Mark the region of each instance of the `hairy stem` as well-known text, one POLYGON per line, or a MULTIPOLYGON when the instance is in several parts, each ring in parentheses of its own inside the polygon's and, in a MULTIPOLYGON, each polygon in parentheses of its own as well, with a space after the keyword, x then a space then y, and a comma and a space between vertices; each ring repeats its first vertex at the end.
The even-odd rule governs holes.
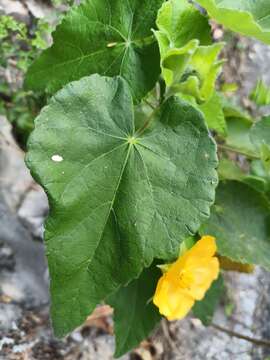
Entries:
POLYGON ((246 152, 229 146, 221 144, 218 144, 218 148, 222 150, 225 150, 237 153, 244 156, 254 159, 260 159, 260 157, 255 155, 256 154, 250 154, 246 152))
POLYGON ((146 121, 142 127, 137 131, 136 136, 139 136, 143 134, 145 130, 149 127, 154 119, 156 114, 157 114, 160 109, 159 105, 158 107, 155 108, 146 120, 146 121))
POLYGON ((214 323, 210 325, 212 326, 212 327, 231 336, 232 337, 238 337, 236 338, 242 339, 257 345, 262 346, 270 347, 270 340, 264 339, 259 339, 244 335, 234 331, 228 329, 214 323))

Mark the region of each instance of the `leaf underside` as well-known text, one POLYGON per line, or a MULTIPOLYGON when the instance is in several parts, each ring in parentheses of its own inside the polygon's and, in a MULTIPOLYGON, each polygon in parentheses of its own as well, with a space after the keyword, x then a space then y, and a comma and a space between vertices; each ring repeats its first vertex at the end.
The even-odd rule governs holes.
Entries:
POLYGON ((150 266, 154 258, 170 260, 177 257, 180 243, 188 236, 195 233, 203 222, 209 217, 210 207, 213 202, 217 180, 216 168, 217 164, 216 147, 209 134, 201 114, 189 105, 171 97, 161 108, 152 126, 140 136, 135 132, 132 96, 126 82, 121 77, 109 78, 93 75, 69 84, 55 95, 36 120, 36 127, 29 140, 26 162, 36 180, 43 186, 48 195, 50 206, 50 215, 46 222, 45 238, 51 281, 52 310, 53 326, 58 337, 66 334, 82 323, 99 302, 122 285, 139 276, 144 267, 150 266))

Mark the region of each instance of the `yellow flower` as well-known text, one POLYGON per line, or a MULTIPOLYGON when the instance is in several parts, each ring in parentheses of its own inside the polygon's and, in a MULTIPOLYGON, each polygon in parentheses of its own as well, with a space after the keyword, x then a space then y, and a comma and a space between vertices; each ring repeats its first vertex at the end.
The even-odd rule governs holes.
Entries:
POLYGON ((154 304, 159 308, 159 312, 170 320, 181 319, 185 317, 192 307, 196 300, 202 300, 206 292, 210 287, 213 281, 218 278, 219 268, 219 264, 218 259, 214 256, 216 252, 216 247, 215 238, 210 236, 203 236, 192 248, 179 257, 177 261, 169 265, 163 275, 159 280, 153 300, 154 304))

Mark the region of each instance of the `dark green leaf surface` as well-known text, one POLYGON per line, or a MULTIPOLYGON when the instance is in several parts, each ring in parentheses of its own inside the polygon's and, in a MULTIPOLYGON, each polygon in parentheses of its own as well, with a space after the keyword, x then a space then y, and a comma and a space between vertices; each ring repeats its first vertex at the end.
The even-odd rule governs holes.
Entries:
POLYGON ((222 276, 220 275, 216 281, 214 281, 211 287, 207 292, 204 298, 200 301, 196 301, 194 307, 193 305, 192 311, 195 317, 199 318, 204 325, 207 326, 211 324, 214 313, 216 308, 223 293, 224 289, 224 285, 222 276))
POLYGON ((74 7, 59 26, 53 35, 54 45, 49 49, 44 51, 29 69, 26 79, 26 87, 35 90, 46 90, 50 93, 54 93, 64 85, 72 81, 94 73, 111 76, 120 75, 126 79, 132 89, 134 98, 139 101, 147 92, 153 88, 160 72, 158 47, 153 38, 151 29, 155 27, 156 13, 164 0, 86 0, 81 6, 74 7))
POLYGON ((227 28, 236 32, 249 36, 254 37, 270 45, 270 4, 269 0, 200 0, 196 0, 196 2, 206 9, 210 17, 214 19, 219 23, 223 25, 227 28))
POLYGON ((110 296, 108 302, 114 309, 114 331, 116 338, 116 346, 115 357, 119 357, 137 346, 147 337, 161 319, 158 308, 154 306, 151 300, 154 294, 159 277, 162 275, 160 270, 156 266, 152 266, 149 268, 144 270, 139 278, 131 282, 128 286, 120 288, 116 293, 110 296))
POLYGON ((181 241, 197 231, 202 222, 207 219, 214 197, 217 180, 216 169, 217 163, 216 146, 210 137, 201 114, 189 105, 176 98, 169 98, 157 115, 151 129, 140 134, 135 133, 132 98, 127 83, 121 78, 108 78, 94 75, 68 85, 54 97, 36 120, 36 128, 30 137, 29 150, 26 161, 36 180, 44 186, 49 198, 51 211, 47 221, 45 234, 51 279, 52 307, 53 324, 57 335, 63 335, 82 323, 99 302, 123 284, 138 276, 145 267, 151 265, 153 258, 170 259, 177 257, 181 241))
POLYGON ((219 254, 226 256, 238 262, 261 265, 268 270, 270 270, 270 209, 269 204, 264 196, 247 185, 236 181, 228 181, 220 183, 216 195, 216 202, 212 209, 210 218, 206 224, 201 228, 201 234, 210 234, 216 237, 219 254))
POLYGON ((265 145, 270 146, 270 117, 264 117, 259 121, 255 123, 251 129, 250 134, 250 138, 252 142, 257 148, 259 150, 260 150, 262 145, 265 145))

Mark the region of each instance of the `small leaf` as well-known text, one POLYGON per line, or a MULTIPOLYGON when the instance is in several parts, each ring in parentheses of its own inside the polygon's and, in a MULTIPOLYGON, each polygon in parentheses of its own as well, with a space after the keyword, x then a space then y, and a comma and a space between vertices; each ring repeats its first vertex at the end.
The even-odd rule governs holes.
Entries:
MULTIPOLYGON (((199 103, 205 102, 210 100, 214 93, 215 86, 216 80, 221 71, 223 62, 218 60, 219 54, 225 43, 217 43, 210 46, 200 46, 193 52, 188 65, 188 72, 182 78, 188 78, 179 84, 180 85, 175 86, 176 90, 181 93, 192 96, 197 99, 199 103)), ((164 63, 166 59, 165 57, 164 63)))
POLYGON ((266 145, 267 144, 262 144, 261 149, 261 158, 268 176, 270 176, 270 146, 266 145))
POLYGON ((269 0, 261 0, 257 1, 251 0, 238 1, 226 0, 196 0, 196 2, 206 9, 210 17, 231 30, 247 36, 254 37, 270 45, 270 4, 269 0))
POLYGON ((270 89, 261 79, 259 80, 258 80, 256 85, 255 87, 252 91, 249 96, 251 100, 255 102, 258 106, 262 106, 269 105, 270 103, 270 89))
POLYGON ((236 262, 255 264, 263 266, 265 269, 270 270, 270 229, 269 225, 270 213, 270 209, 269 204, 264 196, 247 185, 236 181, 221 182, 217 190, 215 204, 212 209, 211 216, 207 223, 203 225, 200 231, 201 234, 211 234, 217 238, 218 254, 228 257, 236 262))
POLYGON ((226 119, 233 118, 238 118, 246 120, 251 124, 252 122, 252 120, 247 112, 232 101, 228 98, 219 93, 219 96, 221 100, 223 105, 223 109, 224 115, 226 119))
POLYGON ((195 72, 199 74, 200 84, 200 100, 205 101, 209 100, 212 96, 214 91, 215 85, 216 80, 222 69, 223 61, 219 61, 218 57, 221 51, 224 46, 224 43, 217 43, 210 46, 200 46, 193 56, 190 65, 195 72))
POLYGON ((265 193, 267 192, 269 187, 267 182, 264 178, 263 176, 260 176, 252 174, 253 173, 249 174, 244 173, 242 169, 235 163, 231 160, 222 158, 224 159, 220 160, 218 169, 219 179, 222 180, 235 180, 243 182, 247 184, 254 189, 260 192, 265 193))
POLYGON ((250 137, 250 132, 252 125, 252 121, 246 118, 242 117, 232 117, 226 118, 228 133, 226 140, 226 145, 236 150, 244 153, 248 156, 259 156, 258 150, 257 150, 250 137))
POLYGON ((224 285, 222 276, 220 275, 217 280, 213 282, 212 286, 210 288, 207 292, 203 300, 199 301, 196 302, 192 310, 195 317, 199 318, 204 325, 207 326, 211 324, 212 320, 215 310, 224 291, 224 285))
POLYGON ((219 179, 222 180, 242 180, 245 175, 239 166, 231 160, 223 158, 223 159, 220 160, 218 169, 219 179))
POLYGON ((250 134, 250 138, 252 142, 255 146, 261 157, 262 162, 264 166, 264 168, 268 178, 270 178, 270 117, 265 117, 258 121, 256 122, 251 129, 250 134))
POLYGON ((149 268, 144 270, 138 279, 135 280, 125 287, 120 288, 117 292, 109 297, 108 302, 114 309, 114 330, 116 338, 116 346, 115 357, 119 357, 139 345, 141 341, 148 337, 150 333, 161 319, 158 309, 152 303, 151 298, 153 297, 158 280, 161 275, 161 271, 155 266, 153 265, 149 268))
POLYGON ((216 79, 221 69, 222 63, 217 58, 223 45, 222 43, 207 46, 210 42, 208 36, 205 39, 205 34, 209 35, 209 25, 203 15, 187 1, 170 0, 164 3, 158 14, 157 25, 159 30, 154 32, 159 44, 161 56, 161 62, 162 74, 167 86, 171 88, 169 92, 174 94, 178 92, 193 96, 202 101, 208 100, 212 96, 216 79))
POLYGON ((270 116, 268 117, 264 117, 259 121, 255 122, 250 132, 250 138, 252 142, 256 147, 260 152, 260 150, 262 145, 264 144, 269 146, 270 144, 270 116))
MULTIPOLYGON (((261 160, 256 160, 258 159, 254 160, 253 160, 250 165, 250 171, 252 175, 266 179, 269 177, 267 173, 261 160)), ((269 179, 270 181, 270 178, 269 179)))
POLYGON ((172 97, 149 119, 145 119, 145 124, 139 131, 135 131, 133 103, 128 84, 121 78, 110 78, 93 75, 65 86, 42 111, 36 121, 36 127, 30 137, 26 161, 34 177, 44 188, 48 195, 51 209, 46 224, 45 236, 51 281, 52 315, 54 328, 57 335, 65 335, 83 322, 100 301, 136 277, 156 258, 168 261, 177 256, 181 242, 187 237, 196 232, 202 223, 208 218, 214 197, 217 180, 216 168, 217 164, 216 145, 210 137, 202 115, 190 105, 172 97), (146 126, 152 118, 151 126, 146 126))
POLYGON ((210 46, 199 46, 199 42, 195 39, 180 48, 163 48, 161 51, 161 63, 162 73, 167 86, 170 87, 170 92, 175 94, 179 93, 193 97, 200 102, 208 101, 212 96, 214 92, 216 80, 221 70, 223 62, 218 60, 218 56, 224 44, 220 43, 214 44, 210 46))
POLYGON ((215 131, 220 135, 224 136, 224 138, 227 134, 227 125, 225 120, 222 106, 222 102, 219 95, 215 92, 214 93, 210 99, 206 102, 200 105, 199 104, 199 109, 203 112, 208 126, 210 129, 215 131))
POLYGON ((131 87, 134 98, 137 102, 152 89, 160 73, 158 48, 152 37, 152 29, 155 25, 156 13, 164 0, 86 0, 80 5, 72 8, 53 34, 54 45, 45 51, 34 61, 27 74, 25 83, 27 88, 34 90, 46 90, 50 93, 54 93, 67 83, 95 73, 111 76, 120 75, 124 77, 131 87))
POLYGON ((162 68, 162 72, 166 85, 169 86, 178 85, 182 78, 187 67, 191 60, 193 55, 198 47, 198 40, 192 40, 181 48, 167 49, 167 50, 162 58, 161 66, 162 68))
POLYGON ((168 46, 171 48, 180 48, 186 45, 190 40, 197 39, 201 45, 208 45, 212 43, 211 36, 211 30, 207 18, 200 13, 197 9, 186 0, 169 0, 163 4, 158 13, 157 21, 158 33, 163 34, 166 38, 168 42, 168 46))
POLYGON ((251 175, 248 175, 244 177, 243 176, 242 181, 247 184, 254 189, 259 192, 264 193, 266 194, 269 190, 270 188, 269 186, 270 184, 263 178, 251 175))

